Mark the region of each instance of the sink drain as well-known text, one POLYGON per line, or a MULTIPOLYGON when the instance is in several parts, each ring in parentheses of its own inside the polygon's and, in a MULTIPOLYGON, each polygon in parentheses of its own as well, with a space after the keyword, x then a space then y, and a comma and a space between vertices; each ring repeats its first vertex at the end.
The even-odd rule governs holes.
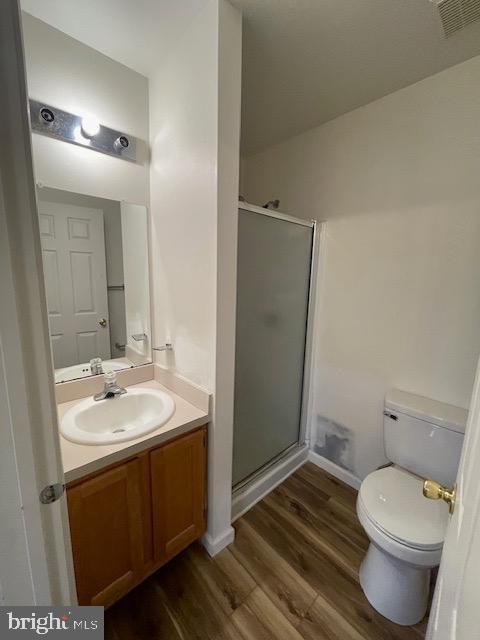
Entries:
POLYGON ((120 433, 125 432, 125 429, 123 428, 118 428, 113 430, 112 429, 112 433, 120 433))

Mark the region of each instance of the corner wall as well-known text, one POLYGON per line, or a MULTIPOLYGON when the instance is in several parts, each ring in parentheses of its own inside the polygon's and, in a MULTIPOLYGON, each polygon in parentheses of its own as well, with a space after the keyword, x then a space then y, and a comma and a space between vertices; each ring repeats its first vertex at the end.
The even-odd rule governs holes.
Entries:
POLYGON ((230 524, 231 510, 231 470, 233 415, 233 373, 235 314, 235 286, 240 110, 241 15, 225 0, 202 0, 183 26, 167 58, 160 60, 156 71, 150 76, 151 190, 153 301, 155 332, 157 343, 172 342, 175 351, 155 354, 156 361, 173 372, 214 393, 213 419, 209 429, 208 528, 204 544, 213 555, 234 538, 230 524))
POLYGON ((244 160, 244 196, 254 204, 280 197, 282 211, 303 217, 327 220, 324 265, 316 334, 315 399, 310 424, 313 449, 361 478, 386 461, 383 448, 383 398, 388 388, 394 387, 468 408, 480 345, 480 180, 480 131, 477 120, 480 109, 480 57, 476 57, 244 160))
POLYGON ((241 13, 225 0, 220 0, 219 5, 218 77, 219 84, 218 107, 218 174, 217 193, 218 203, 217 218, 216 313, 216 356, 214 412, 215 418, 209 441, 209 504, 215 504, 215 509, 209 511, 208 531, 205 537, 205 547, 213 554, 234 540, 234 532, 231 526, 233 429, 234 397, 236 298, 238 203, 240 150, 242 25, 241 13))

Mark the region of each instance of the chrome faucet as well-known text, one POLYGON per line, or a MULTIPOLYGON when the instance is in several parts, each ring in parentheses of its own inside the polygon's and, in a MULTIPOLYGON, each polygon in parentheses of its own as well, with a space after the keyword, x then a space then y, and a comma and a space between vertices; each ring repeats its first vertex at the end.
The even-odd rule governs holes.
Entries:
POLYGON ((127 393, 126 389, 118 385, 116 379, 116 375, 114 371, 106 371, 104 377, 104 387, 103 391, 98 393, 93 396, 93 399, 96 401, 107 399, 114 399, 118 397, 123 394, 127 393))
POLYGON ((90 360, 90 366, 91 374, 94 375, 99 375, 103 373, 103 364, 101 358, 97 357, 90 360))

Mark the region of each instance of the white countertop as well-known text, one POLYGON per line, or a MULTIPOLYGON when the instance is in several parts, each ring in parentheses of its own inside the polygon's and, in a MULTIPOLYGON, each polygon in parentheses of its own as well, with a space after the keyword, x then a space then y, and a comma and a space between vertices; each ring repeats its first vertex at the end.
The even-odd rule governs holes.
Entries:
MULTIPOLYGON (((67 440, 60 434, 61 452, 66 483, 69 483, 109 465, 132 456, 148 448, 153 447, 205 424, 209 421, 209 415, 188 402, 181 397, 154 380, 126 387, 129 388, 149 388, 162 390, 170 395, 175 403, 175 412, 168 422, 156 430, 137 439, 116 444, 102 445, 84 445, 73 443, 67 440)), ((83 400, 79 399, 57 405, 59 421, 69 408, 83 400)))

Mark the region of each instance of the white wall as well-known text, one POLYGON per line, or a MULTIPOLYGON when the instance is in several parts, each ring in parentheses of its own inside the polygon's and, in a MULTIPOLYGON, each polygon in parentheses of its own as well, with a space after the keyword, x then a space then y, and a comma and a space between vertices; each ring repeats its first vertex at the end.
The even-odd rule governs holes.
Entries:
POLYGON ((278 196, 283 211, 299 216, 327 220, 325 261, 317 333, 315 411, 311 421, 314 435, 321 415, 337 423, 333 426, 321 421, 319 430, 332 429, 345 440, 346 449, 329 452, 361 478, 385 461, 382 436, 382 405, 385 392, 391 386, 468 408, 480 343, 480 179, 480 129, 477 121, 480 110, 480 57, 477 57, 244 160, 244 194, 250 202, 261 203, 278 196))
POLYGON ((151 186, 153 301, 156 340, 161 344, 172 341, 174 353, 156 353, 157 362, 216 394, 214 417, 209 433, 209 514, 207 547, 214 553, 232 533, 230 526, 233 382, 234 307, 228 309, 219 328, 217 320, 224 303, 224 288, 235 284, 235 266, 240 107, 241 16, 226 0, 202 0, 177 36, 175 48, 163 59, 150 79, 151 186))
MULTIPOLYGON (((215 338, 216 224, 217 207, 216 186, 217 156, 217 44, 218 32, 216 0, 202 0, 198 9, 184 25, 169 56, 159 61, 158 69, 150 78, 151 189, 153 301, 156 340, 162 345, 170 339, 176 351, 168 361, 170 366, 190 380, 210 390, 214 390, 215 360, 215 338)), ((167 357, 160 354, 157 361, 164 362, 167 357)))
POLYGON ((225 288, 231 295, 235 281, 235 267, 240 108, 241 15, 225 0, 203 0, 178 34, 175 47, 150 78, 151 188, 153 301, 156 340, 160 345, 170 340, 174 346, 173 353, 156 353, 156 361, 215 394, 214 418, 209 429, 209 513, 206 546, 213 554, 231 540, 233 532, 230 526, 231 498, 231 469, 233 414, 233 385, 234 305, 222 316, 225 288), (221 316, 221 327, 216 321, 221 316))
MULTIPOLYGON (((86 113, 96 116, 101 123, 148 142, 148 81, 144 76, 118 63, 28 14, 22 13, 22 20, 29 96, 70 112, 81 114, 86 113)), ((147 205, 149 197, 148 181, 149 173, 146 143, 140 146, 139 162, 132 163, 34 133, 32 137, 35 174, 36 180, 47 186, 95 196, 147 205)))

